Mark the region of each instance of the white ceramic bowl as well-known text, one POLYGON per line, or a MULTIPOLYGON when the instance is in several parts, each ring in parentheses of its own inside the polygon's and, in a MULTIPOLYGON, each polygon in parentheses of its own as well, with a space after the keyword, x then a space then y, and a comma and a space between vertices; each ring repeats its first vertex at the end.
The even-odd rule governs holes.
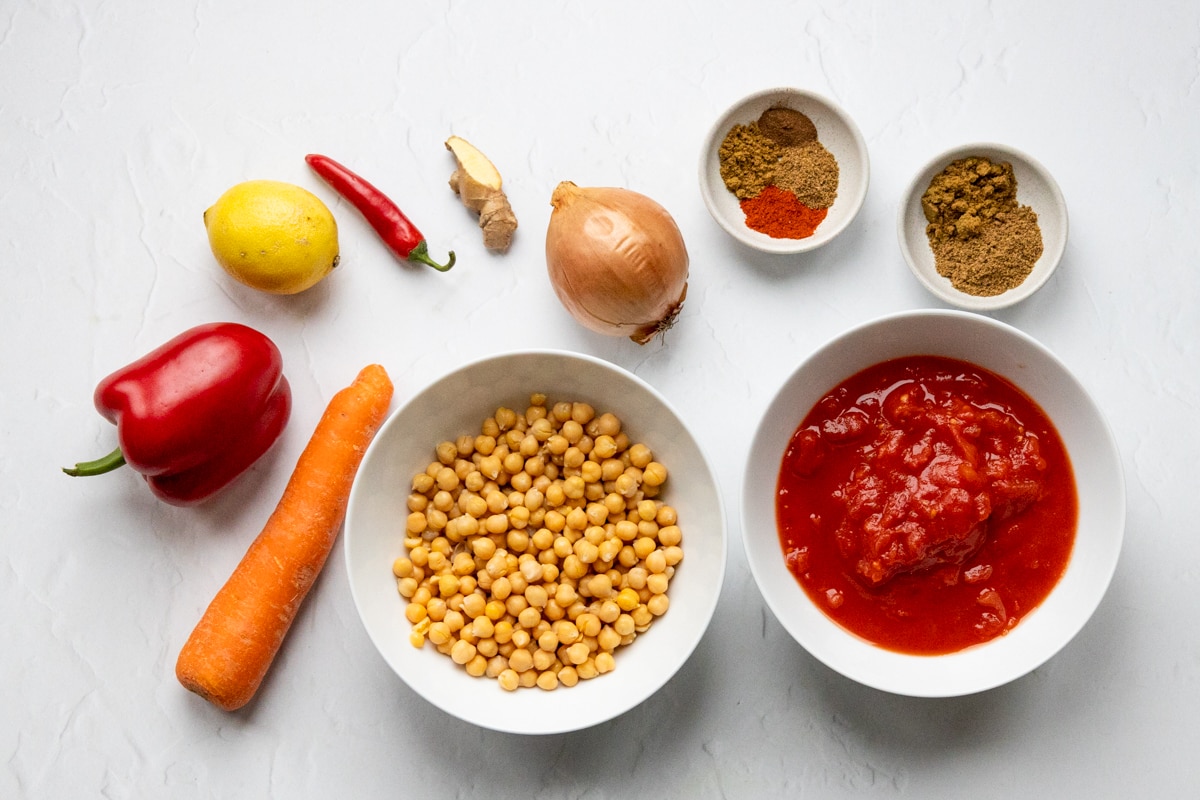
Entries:
POLYGON ((819 348, 790 375, 769 404, 752 440, 742 488, 742 530, 749 566, 768 606, 789 634, 813 656, 846 677, 881 690, 908 696, 959 696, 994 688, 1032 671, 1060 650, 1086 623, 1104 595, 1118 560, 1124 531, 1125 495, 1120 458, 1108 426, 1089 394, 1053 354, 1024 333, 987 317, 956 310, 930 310, 890 315, 852 329, 819 348), (1069 453, 1076 480, 1079 505, 1077 534, 1068 568, 1050 595, 1003 637, 955 653, 936 656, 906 655, 872 645, 833 622, 811 600, 786 567, 776 521, 775 492, 783 455, 792 433, 817 400, 846 378, 878 362, 910 355, 938 355, 969 361, 1007 378, 1037 402, 1054 423, 1069 453))
POLYGON ((745 245, 767 253, 788 254, 810 251, 831 241, 851 223, 863 205, 869 181, 869 156, 864 138, 852 118, 833 101, 814 93, 792 88, 775 88, 754 93, 738 101, 717 120, 708 133, 700 158, 699 180, 702 197, 712 217, 726 232, 745 245), (812 236, 802 239, 777 239, 747 227, 738 199, 725 185, 720 174, 719 148, 734 124, 746 124, 756 121, 764 110, 778 105, 785 106, 808 116, 816 127, 819 140, 837 160, 839 167, 839 184, 836 200, 812 236))
POLYGON ((1044 285, 1061 261, 1068 235, 1068 216, 1065 201, 1057 183, 1041 163, 1015 148, 995 143, 973 143, 951 149, 930 160, 915 176, 906 190, 898 212, 897 225, 900 247, 911 272, 932 294, 950 304, 973 311, 989 311, 1007 307, 1026 299, 1044 285), (993 161, 1006 161, 1012 164, 1017 185, 1017 203, 1030 207, 1037 215, 1043 241, 1043 252, 1029 276, 1018 286, 998 295, 976 296, 959 290, 937 271, 934 256, 925 231, 927 222, 920 202, 932 179, 954 161, 969 156, 981 156, 993 161))
POLYGON ((449 373, 413 397, 384 423, 364 458, 351 493, 345 529, 345 558, 353 599, 368 634, 385 661, 415 692, 446 712, 484 728, 521 734, 548 734, 576 730, 604 722, 637 705, 664 685, 687 660, 708 627, 723 583, 727 548, 726 521, 720 493, 710 462, 684 422, 661 395, 631 373, 591 356, 555 351, 525 351, 485 358, 449 373), (616 652, 616 670, 568 688, 504 691, 494 679, 474 678, 428 644, 419 651, 409 643, 410 629, 391 569, 394 559, 406 553, 402 540, 412 476, 433 460, 436 442, 479 432, 480 423, 500 405, 523 411, 533 392, 546 392, 550 401, 584 401, 618 416, 633 440, 645 442, 670 472, 664 498, 677 508, 685 555, 669 585, 670 609, 631 644, 616 652))

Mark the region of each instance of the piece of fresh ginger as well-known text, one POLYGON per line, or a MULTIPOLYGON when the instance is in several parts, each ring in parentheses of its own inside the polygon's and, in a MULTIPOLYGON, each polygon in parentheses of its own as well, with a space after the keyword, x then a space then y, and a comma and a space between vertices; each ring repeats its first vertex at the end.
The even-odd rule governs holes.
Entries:
POLYGON ((479 215, 479 225, 482 230, 485 248, 504 251, 510 246, 517 224, 517 219, 503 190, 501 175, 492 162, 477 148, 461 137, 452 136, 444 143, 455 157, 458 165, 448 184, 460 197, 465 206, 479 215))

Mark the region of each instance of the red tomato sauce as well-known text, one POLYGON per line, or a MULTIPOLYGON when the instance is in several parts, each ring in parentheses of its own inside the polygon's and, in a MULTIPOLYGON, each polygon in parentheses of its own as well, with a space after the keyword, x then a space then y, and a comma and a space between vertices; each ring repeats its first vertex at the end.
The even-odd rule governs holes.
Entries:
POLYGON ((885 361, 852 376, 821 399, 798 426, 784 455, 777 488, 776 509, 784 558, 791 572, 818 607, 846 629, 886 649, 915 654, 951 653, 1002 635, 1047 597, 1066 569, 1074 542, 1078 511, 1073 473, 1067 452, 1051 421, 1034 401, 1002 377, 966 362, 929 355, 885 361))

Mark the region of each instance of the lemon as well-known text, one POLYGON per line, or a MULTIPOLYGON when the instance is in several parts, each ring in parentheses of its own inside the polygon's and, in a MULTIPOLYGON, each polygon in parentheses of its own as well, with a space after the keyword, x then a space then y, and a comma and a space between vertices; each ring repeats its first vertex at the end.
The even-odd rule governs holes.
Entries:
POLYGON ((339 262, 339 251, 336 221, 327 206, 316 196, 299 186, 272 180, 252 180, 235 185, 224 193, 203 215, 212 252, 219 264, 235 279, 252 288, 276 294, 294 294, 312 287, 328 275, 339 262))

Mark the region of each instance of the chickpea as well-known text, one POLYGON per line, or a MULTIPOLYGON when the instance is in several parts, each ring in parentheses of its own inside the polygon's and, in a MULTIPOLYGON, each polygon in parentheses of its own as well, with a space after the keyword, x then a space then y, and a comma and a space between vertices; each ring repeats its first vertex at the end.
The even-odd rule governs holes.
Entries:
POLYGON ((610 624, 616 620, 621 614, 621 610, 614 600, 607 599, 600 603, 597 615, 601 622, 606 624, 610 624))
POLYGON ((498 679, 507 668, 507 658, 496 654, 488 658, 486 668, 484 673, 488 678, 498 679))
POLYGON ((412 487, 416 494, 423 495, 433 487, 434 483, 433 477, 427 474, 422 473, 414 477, 412 487))
POLYGON ((617 454, 618 450, 614 438, 610 435, 602 433, 595 438, 593 445, 592 456, 597 459, 602 460, 610 458, 617 454))
POLYGON ((529 431, 535 438, 538 443, 546 443, 554 434, 554 426, 549 417, 543 416, 531 421, 529 431))
POLYGON ((522 593, 513 593, 504 602, 506 615, 516 618, 528 607, 528 603, 522 593))
POLYGON ((597 640, 600 650, 610 653, 620 646, 621 636, 611 626, 605 626, 597 636, 597 640))
POLYGON ((573 666, 567 665, 560 669, 557 674, 560 684, 569 688, 577 685, 580 679, 577 671, 573 666))
POLYGON ((526 630, 534 628, 542 620, 540 611, 532 606, 528 606, 518 614, 517 620, 520 626, 526 630))
POLYGON ((495 624, 494 628, 493 637, 499 644, 503 645, 512 641, 515 631, 512 622, 506 619, 501 619, 495 624))
POLYGON ((605 540, 599 546, 599 553, 598 558, 601 563, 608 564, 614 561, 623 548, 621 541, 615 538, 605 540))
POLYGON ((532 655, 528 650, 522 649, 517 649, 508 659, 509 667, 517 673, 521 673, 530 670, 533 666, 532 655))
POLYGON ((533 479, 526 471, 523 470, 510 476, 509 481, 509 485, 515 490, 522 494, 531 488, 533 479))
POLYGON ((514 670, 510 668, 505 668, 497 677, 498 682, 502 689, 509 691, 515 691, 519 686, 519 674, 514 670))
POLYGON ((466 672, 473 677, 481 677, 485 674, 487 667, 487 659, 483 656, 477 653, 473 658, 464 665, 466 672))
POLYGON ((451 657, 458 665, 464 665, 476 656, 476 649, 474 645, 460 639, 457 643, 454 644, 451 650, 451 657))

